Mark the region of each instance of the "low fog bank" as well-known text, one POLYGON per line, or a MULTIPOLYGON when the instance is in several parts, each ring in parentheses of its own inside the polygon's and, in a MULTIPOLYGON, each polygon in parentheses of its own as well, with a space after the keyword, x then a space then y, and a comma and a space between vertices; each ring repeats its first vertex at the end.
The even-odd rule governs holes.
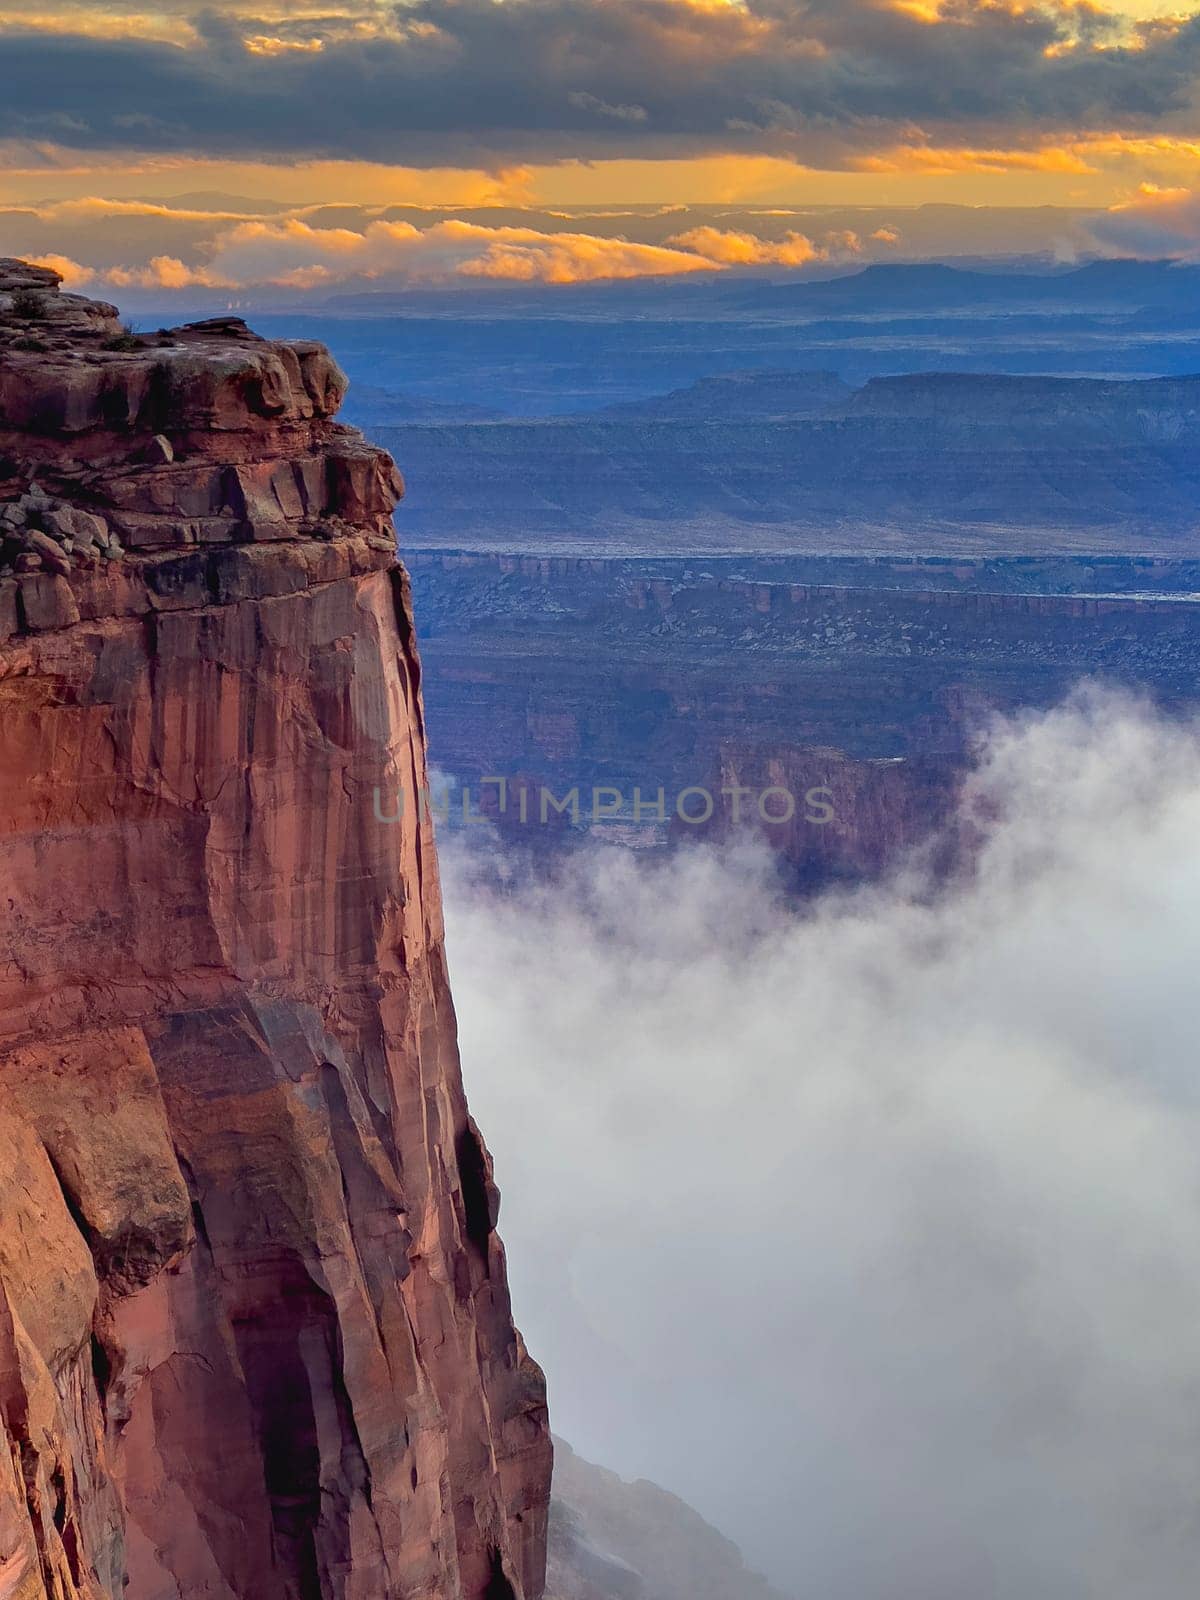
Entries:
POLYGON ((531 886, 502 901, 474 886, 452 844, 445 863, 452 967, 472 1104, 496 1155, 518 1318, 550 1377, 555 1427, 586 1456, 673 1488, 741 1544, 750 1562, 808 1600, 1179 1600, 1200 1571, 1200 1076, 1196 1056, 1200 914, 1200 735, 1113 698, 1086 696, 1048 716, 995 729, 964 803, 987 832, 973 879, 936 895, 915 874, 875 891, 828 897, 801 913, 776 898, 769 861, 751 847, 684 854, 658 867, 603 849, 557 888, 531 886))

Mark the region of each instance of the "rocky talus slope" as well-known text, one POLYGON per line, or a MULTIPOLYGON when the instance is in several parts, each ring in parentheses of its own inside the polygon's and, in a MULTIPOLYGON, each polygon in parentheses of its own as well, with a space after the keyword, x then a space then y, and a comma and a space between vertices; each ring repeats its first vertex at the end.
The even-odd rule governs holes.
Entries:
POLYGON ((427 820, 376 821, 372 791, 421 786, 425 760, 423 716, 406 576, 396 559, 390 513, 402 489, 391 459, 333 420, 345 382, 321 345, 263 342, 233 318, 138 339, 122 330, 113 308, 64 294, 48 271, 0 262, 0 1600, 389 1600, 532 1600, 542 1592, 551 1453, 542 1377, 512 1325, 490 1161, 464 1102, 445 967, 437 866, 427 820))
POLYGON ((676 1496, 647 1480, 627 1481, 579 1456, 562 1439, 555 1439, 556 1462, 550 1524, 547 1600, 785 1600, 763 1577, 747 1569, 737 1547, 676 1496))

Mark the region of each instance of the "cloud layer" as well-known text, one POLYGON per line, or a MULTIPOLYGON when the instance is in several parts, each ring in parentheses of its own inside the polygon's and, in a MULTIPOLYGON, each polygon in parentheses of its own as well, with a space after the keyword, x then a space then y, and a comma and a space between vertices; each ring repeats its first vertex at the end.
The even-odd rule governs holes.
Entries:
POLYGON ((994 210, 963 206, 917 207, 657 206, 560 209, 495 201, 475 206, 312 204, 293 206, 208 193, 161 201, 88 197, 0 209, 0 253, 32 259, 59 270, 70 287, 157 305, 177 290, 190 300, 301 294, 491 283, 560 284, 729 272, 781 274, 909 259, 952 259, 958 255, 1052 254, 1064 260, 1119 255, 1193 257, 1200 253, 1200 204, 1193 189, 1144 187, 1133 200, 1106 210, 1039 208, 994 210))
POLYGON ((1184 188, 1162 189, 1147 187, 1131 202, 1114 208, 1091 222, 1091 231, 1099 248, 1106 253, 1178 259, 1200 258, 1200 193, 1184 188))
POLYGON ((1195 952, 1200 934, 1200 736, 1114 700, 1093 698, 995 733, 966 803, 989 830, 975 878, 937 895, 911 881, 792 912, 775 898, 766 865, 751 853, 686 855, 659 869, 607 852, 564 889, 527 886, 494 901, 449 871, 451 959, 470 1090, 497 1157, 518 1314, 550 1376, 557 1427, 588 1455, 683 1492, 795 1592, 831 1600, 1127 1600, 1179 1600, 1199 1564, 1200 1093, 1195 1074, 1195 952))
POLYGON ((361 230, 314 227, 299 219, 239 224, 220 239, 210 269, 224 281, 237 285, 272 283, 308 288, 353 277, 385 281, 442 282, 453 276, 527 282, 562 283, 712 270, 713 263, 701 253, 567 231, 551 234, 530 227, 481 225, 453 219, 418 227, 408 222, 371 221, 361 230))
POLYGON ((856 260, 862 253, 888 255, 900 240, 895 229, 877 229, 863 242, 855 231, 824 223, 812 238, 782 215, 759 220, 760 232, 736 225, 680 227, 683 211, 667 210, 657 215, 570 218, 560 214, 491 207, 456 216, 398 208, 312 207, 255 216, 218 209, 89 199, 0 212, 0 252, 24 256, 60 271, 69 287, 103 290, 210 290, 236 292, 265 288, 317 291, 349 286, 380 288, 486 281, 555 284, 683 275, 772 266, 791 268, 856 260))
POLYGON ((74 150, 344 158, 419 165, 499 166, 517 160, 594 160, 624 155, 664 158, 722 152, 769 152, 827 168, 928 146, 1025 151, 1058 136, 1187 128, 1200 58, 1200 21, 1137 22, 1072 0, 912 0, 711 0, 419 0, 394 8, 350 1, 322 13, 232 5, 167 11, 156 28, 96 3, 67 11, 9 12, 0 29, 0 140, 74 150))

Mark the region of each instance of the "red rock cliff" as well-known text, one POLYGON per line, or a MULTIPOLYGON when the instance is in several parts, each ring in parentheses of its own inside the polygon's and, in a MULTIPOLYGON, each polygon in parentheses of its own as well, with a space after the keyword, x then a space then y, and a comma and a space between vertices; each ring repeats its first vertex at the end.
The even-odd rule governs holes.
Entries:
POLYGON ((60 293, 52 273, 0 262, 0 1600, 196 1600, 532 1599, 542 1592, 550 1458, 543 1380, 512 1325, 490 1162, 465 1106, 445 969, 437 865, 427 822, 379 823, 372 796, 421 783, 425 759, 418 661, 390 516, 402 487, 390 459, 332 420, 345 380, 318 344, 262 342, 232 318, 137 340, 122 332, 112 308, 60 293))

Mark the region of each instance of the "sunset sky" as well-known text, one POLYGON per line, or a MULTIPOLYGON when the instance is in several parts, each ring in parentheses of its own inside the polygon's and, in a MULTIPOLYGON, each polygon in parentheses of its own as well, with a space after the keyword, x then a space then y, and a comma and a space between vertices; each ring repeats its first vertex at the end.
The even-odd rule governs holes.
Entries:
POLYGON ((933 202, 992 207, 1054 206, 1112 215, 1091 232, 1048 226, 1040 248, 1191 253, 1196 231, 1191 190, 1200 188, 1200 7, 1127 0, 1114 10, 1077 0, 433 0, 296 4, 173 0, 143 8, 12 0, 0 10, 1 249, 60 255, 75 275, 125 273, 129 282, 206 274, 212 282, 328 280, 342 275, 551 279, 774 267, 794 271, 824 260, 917 253, 899 212, 933 202), (546 224, 554 208, 708 204, 736 209, 729 226, 687 218, 674 231, 631 223, 620 240, 578 218, 546 224), (866 207, 860 227, 748 223, 748 209, 866 207), (448 208, 504 206, 496 237, 463 234, 448 208), (339 238, 311 239, 334 221, 307 211, 318 204, 348 206, 339 238), (97 200, 130 202, 115 225, 98 229, 97 200), (434 207, 428 219, 391 214, 394 207, 434 207))

